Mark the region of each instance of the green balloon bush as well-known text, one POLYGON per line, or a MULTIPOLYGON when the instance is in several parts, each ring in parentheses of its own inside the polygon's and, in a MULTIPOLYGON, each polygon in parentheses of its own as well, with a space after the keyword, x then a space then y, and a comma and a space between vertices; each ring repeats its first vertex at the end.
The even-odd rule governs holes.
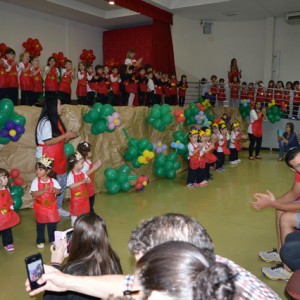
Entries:
POLYGON ((168 104, 164 104, 161 106, 157 104, 155 104, 152 108, 149 115, 147 119, 147 123, 152 126, 159 131, 163 131, 166 130, 166 126, 172 123, 174 118, 174 116, 171 112, 171 108, 168 104))
POLYGON ((171 152, 169 155, 165 155, 161 153, 156 156, 154 165, 155 169, 155 175, 158 177, 165 177, 169 179, 173 179, 176 178, 176 171, 181 168, 181 164, 178 160, 177 162, 178 156, 175 152, 171 152))

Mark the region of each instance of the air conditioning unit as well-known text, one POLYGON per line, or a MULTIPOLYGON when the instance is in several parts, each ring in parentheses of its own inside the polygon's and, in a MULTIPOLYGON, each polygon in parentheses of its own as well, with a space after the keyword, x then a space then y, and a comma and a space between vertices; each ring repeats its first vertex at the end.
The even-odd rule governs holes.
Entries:
POLYGON ((292 25, 296 24, 300 24, 300 12, 290 12, 292 13, 288 13, 285 15, 285 19, 287 23, 292 25))

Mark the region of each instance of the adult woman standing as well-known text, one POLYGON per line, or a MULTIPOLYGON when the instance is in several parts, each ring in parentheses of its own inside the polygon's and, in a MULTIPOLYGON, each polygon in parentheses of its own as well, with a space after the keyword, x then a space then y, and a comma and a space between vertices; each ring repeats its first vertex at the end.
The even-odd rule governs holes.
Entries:
POLYGON ((279 149, 279 156, 278 160, 281 161, 282 161, 284 157, 284 153, 288 151, 291 148, 295 147, 299 147, 299 144, 297 135, 294 131, 294 124, 290 122, 288 122, 285 127, 285 132, 282 134, 279 133, 278 135, 279 149))
POLYGON ((38 121, 35 132, 35 136, 37 148, 36 155, 38 160, 43 154, 54 159, 54 165, 53 170, 57 175, 57 180, 61 188, 61 194, 57 196, 58 209, 60 216, 69 216, 70 214, 62 208, 62 205, 66 190, 67 170, 67 159, 64 150, 64 143, 68 140, 78 137, 78 133, 71 130, 67 131, 60 117, 62 110, 60 100, 53 96, 46 98, 46 99, 39 118, 38 121))
POLYGON ((241 71, 238 67, 237 63, 237 59, 235 58, 234 57, 231 61, 230 67, 230 71, 228 73, 228 82, 231 83, 233 82, 234 77, 237 77, 238 80, 236 81, 240 82, 241 76, 242 78, 241 71))
POLYGON ((256 101, 253 109, 251 109, 250 114, 250 123, 247 130, 250 142, 249 147, 249 158, 250 160, 254 160, 253 154, 254 148, 255 146, 255 158, 258 159, 263 159, 259 155, 261 149, 262 137, 262 121, 267 119, 266 118, 266 110, 265 108, 261 108, 261 102, 257 101, 256 101))
MULTIPOLYGON (((105 222, 100 216, 93 213, 88 214, 84 214, 77 218, 74 225, 74 230, 68 247, 65 239, 58 242, 55 246, 51 246, 51 260, 56 267, 60 267, 60 270, 64 273, 79 276, 94 276, 114 274, 122 274, 122 270, 119 258, 110 245, 105 222), (63 262, 66 248, 70 248, 69 249, 69 254, 65 262, 63 262)), ((94 297, 70 291, 62 293, 46 292, 43 299, 46 300, 55 300, 64 299, 75 300, 100 299, 94 297)))

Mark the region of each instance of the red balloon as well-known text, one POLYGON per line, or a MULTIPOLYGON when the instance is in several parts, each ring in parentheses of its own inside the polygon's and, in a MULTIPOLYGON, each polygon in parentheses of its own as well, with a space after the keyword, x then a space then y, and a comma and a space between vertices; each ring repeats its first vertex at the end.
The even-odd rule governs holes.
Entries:
POLYGON ((9 177, 13 178, 17 178, 20 174, 20 173, 19 169, 15 168, 11 170, 9 174, 9 177))
POLYGON ((13 183, 17 186, 22 186, 24 183, 24 179, 21 177, 18 177, 14 178, 14 179, 13 183))

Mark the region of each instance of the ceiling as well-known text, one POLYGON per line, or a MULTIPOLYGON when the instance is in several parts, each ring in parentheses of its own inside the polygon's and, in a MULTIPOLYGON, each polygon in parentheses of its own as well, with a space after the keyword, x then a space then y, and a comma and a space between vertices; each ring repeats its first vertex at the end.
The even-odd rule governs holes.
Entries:
MULTIPOLYGON (((168 11, 179 16, 200 21, 248 21, 268 18, 269 17, 284 17, 285 13, 300 11, 300 0, 145 0, 143 1, 168 11)), ((108 30, 127 27, 150 24, 152 19, 121 7, 109 5, 106 0, 1 0, 0 2, 5 2, 32 9, 76 21, 99 27, 108 30)))

